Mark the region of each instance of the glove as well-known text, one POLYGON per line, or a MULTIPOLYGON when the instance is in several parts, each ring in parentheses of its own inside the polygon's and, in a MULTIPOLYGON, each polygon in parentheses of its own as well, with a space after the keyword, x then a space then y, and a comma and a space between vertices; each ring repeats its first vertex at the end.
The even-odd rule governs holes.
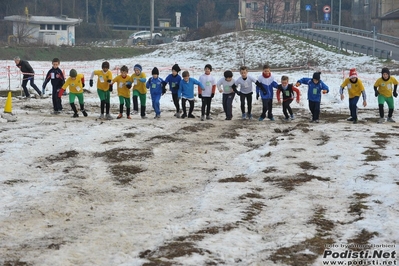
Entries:
POLYGON ((255 83, 260 89, 264 94, 267 94, 267 90, 264 88, 263 84, 258 81, 255 82, 255 83))
POLYGON ((257 92, 256 95, 256 100, 260 99, 259 98, 259 92, 257 92))
POLYGON ((237 93, 237 88, 236 84, 234 84, 231 86, 234 92, 237 93))
POLYGON ((198 98, 202 98, 202 94, 200 94, 199 93, 198 98))
POLYGON ((238 91, 235 93, 239 96, 241 96, 243 94, 239 91, 238 91))
POLYGON ((65 91, 65 90, 61 88, 58 92, 58 97, 61 98, 63 94, 65 91))
POLYGON ((162 81, 161 85, 162 83, 162 87, 166 87, 167 83, 168 82, 162 81))
POLYGON ((145 83, 146 82, 146 78, 140 78, 139 81, 145 83))
POLYGON ((109 91, 112 92, 113 90, 113 86, 111 85, 109 85, 109 91))
POLYGON ((394 90, 393 95, 395 98, 398 96, 398 93, 395 91, 394 90))
POLYGON ((85 83, 82 82, 82 87, 85 87, 85 83))
POLYGON ((111 80, 107 80, 107 84, 108 82, 109 84, 113 81, 111 80))
POLYGON ((379 93, 376 89, 375 92, 375 97, 378 97, 379 93))
POLYGON ((132 83, 130 82, 126 82, 126 86, 129 90, 132 86, 132 83))
POLYGON ((90 79, 89 84, 90 87, 93 87, 93 81, 94 80, 90 79))
POLYGON ((212 93, 211 96, 211 98, 214 98, 214 95, 216 94, 212 93))
POLYGON ((165 87, 163 87, 162 90, 162 94, 163 96, 166 92, 167 91, 165 87))

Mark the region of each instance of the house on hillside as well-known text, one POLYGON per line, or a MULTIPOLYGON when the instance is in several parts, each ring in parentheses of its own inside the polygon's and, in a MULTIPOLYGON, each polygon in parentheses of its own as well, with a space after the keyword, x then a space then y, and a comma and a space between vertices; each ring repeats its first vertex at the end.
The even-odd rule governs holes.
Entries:
POLYGON ((272 0, 274 1, 266 0, 240 0, 240 12, 241 18, 245 19, 247 27, 251 27, 255 24, 282 23, 296 23, 300 21, 300 0, 272 0))
POLYGON ((18 43, 26 42, 27 43, 36 43, 60 46, 61 45, 67 45, 71 46, 75 45, 75 26, 83 21, 80 19, 69 18, 65 16, 58 17, 50 16, 36 16, 26 15, 27 16, 14 15, 4 17, 4 20, 12 22, 13 26, 13 35, 9 36, 9 41, 14 40, 18 43))
POLYGON ((365 30, 372 30, 375 26, 378 33, 395 36, 399 37, 399 1, 395 0, 352 0, 352 23, 353 27, 365 30))

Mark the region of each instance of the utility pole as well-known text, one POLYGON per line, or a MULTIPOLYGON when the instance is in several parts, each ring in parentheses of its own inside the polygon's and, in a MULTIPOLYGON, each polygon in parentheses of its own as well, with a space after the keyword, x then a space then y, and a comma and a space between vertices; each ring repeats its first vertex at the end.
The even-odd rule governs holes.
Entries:
POLYGON ((341 51, 341 0, 339 0, 339 24, 338 31, 339 31, 338 38, 339 36, 338 40, 338 42, 339 54, 341 51))
POLYGON ((153 37, 154 25, 154 0, 151 0, 151 14, 150 29, 151 38, 150 39, 150 43, 152 46, 153 42, 153 38, 152 35, 153 37))
POLYGON ((89 20, 88 17, 88 0, 86 0, 86 22, 87 24, 89 20))

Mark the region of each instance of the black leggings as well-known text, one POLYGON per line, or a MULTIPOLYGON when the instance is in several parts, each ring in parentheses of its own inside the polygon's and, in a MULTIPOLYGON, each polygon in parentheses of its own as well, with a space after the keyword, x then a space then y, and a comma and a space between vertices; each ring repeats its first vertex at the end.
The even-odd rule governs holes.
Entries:
POLYGON ((248 108, 248 115, 250 115, 252 110, 252 94, 253 94, 252 92, 248 94, 241 94, 240 96, 241 108, 241 112, 244 113, 245 113, 245 100, 247 100, 248 108))

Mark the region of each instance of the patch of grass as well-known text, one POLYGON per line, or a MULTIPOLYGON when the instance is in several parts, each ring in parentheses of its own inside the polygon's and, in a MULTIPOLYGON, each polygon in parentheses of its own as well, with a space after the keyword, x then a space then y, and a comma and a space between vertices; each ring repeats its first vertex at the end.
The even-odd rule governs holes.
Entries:
POLYGON ((277 146, 278 142, 278 138, 276 137, 274 137, 270 140, 269 145, 270 146, 277 146))
POLYGON ((120 165, 114 165, 110 166, 110 170, 115 179, 119 184, 124 185, 125 185, 131 182, 135 178, 136 174, 146 171, 142 168, 137 166, 131 165, 124 165, 118 164, 120 165))
POLYGON ((261 171, 264 173, 268 173, 275 172, 278 170, 274 167, 267 167, 267 168, 261 171))
MULTIPOLYGON (((154 251, 150 250, 146 250, 139 253, 139 258, 151 261, 142 265, 150 266, 155 265, 153 266, 163 265, 167 266, 172 265, 179 265, 177 262, 170 261, 176 258, 187 257, 197 254, 203 256, 206 254, 212 254, 212 252, 206 249, 198 248, 193 241, 200 241, 204 239, 207 235, 215 235, 223 232, 227 232, 237 228, 237 224, 230 223, 222 226, 218 226, 208 227, 198 230, 187 236, 181 236, 176 238, 171 241, 165 243, 161 246, 155 249, 154 251)), ((205 265, 218 265, 225 264, 223 261, 216 259, 206 261, 205 265)))
POLYGON ((245 194, 240 196, 239 199, 242 200, 249 198, 263 199, 264 197, 261 195, 257 193, 247 193, 245 194))
POLYGON ((382 156, 376 149, 372 148, 368 148, 367 150, 362 153, 362 154, 366 155, 366 158, 363 160, 368 162, 377 161, 382 161, 386 159, 386 156, 382 156))
POLYGON ((155 140, 158 142, 166 143, 179 141, 180 142, 185 140, 183 139, 179 139, 174 137, 170 135, 160 135, 152 137, 148 140, 150 141, 155 140))
POLYGON ((245 175, 239 174, 241 175, 237 175, 231 178, 227 178, 221 179, 217 182, 221 183, 236 182, 250 182, 250 178, 249 180, 245 175))
POLYGON ((213 127, 216 126, 210 123, 197 123, 199 124, 190 125, 190 126, 183 127, 179 130, 185 131, 192 132, 197 132, 202 131, 213 127))
POLYGON ((3 184, 13 186, 15 184, 21 183, 25 183, 29 182, 27 180, 17 179, 9 179, 11 180, 7 180, 3 182, 3 184))
POLYGON ((292 191, 296 186, 299 186, 307 182, 309 182, 315 179, 315 180, 324 181, 328 181, 331 179, 320 177, 321 176, 310 175, 306 173, 299 173, 301 174, 297 174, 295 177, 287 178, 272 178, 268 177, 264 179, 264 182, 268 182, 275 183, 280 187, 283 188, 288 191, 292 191))
POLYGON ((142 161, 148 158, 153 156, 153 155, 152 151, 148 150, 129 149, 121 148, 113 148, 115 149, 108 150, 104 152, 93 153, 95 157, 105 157, 107 161, 113 163, 117 163, 130 160, 135 160, 142 161))
POLYGON ((241 219, 244 221, 251 221, 255 218, 254 217, 260 214, 262 210, 265 205, 261 202, 252 202, 250 206, 244 212, 245 216, 241 219))
POLYGON ((370 196, 370 194, 364 193, 355 193, 354 195, 355 201, 350 204, 349 208, 348 213, 352 214, 357 215, 360 220, 364 218, 361 216, 364 210, 368 209, 368 206, 363 203, 367 203, 366 202, 362 200, 370 196))
POLYGON ((277 264, 283 263, 287 265, 298 266, 312 265, 317 258, 323 254, 326 245, 330 245, 334 243, 333 239, 330 236, 331 232, 334 227, 334 225, 332 221, 325 219, 324 215, 325 209, 321 208, 317 208, 313 216, 307 223, 316 225, 316 234, 311 238, 309 238, 295 245, 287 247, 283 247, 276 250, 270 257, 273 262, 277 264), (310 251, 311 253, 307 252, 310 251))
POLYGON ((355 236, 354 238, 348 239, 348 244, 351 250, 355 251, 359 251, 364 250, 364 246, 366 246, 369 244, 369 240, 373 238, 374 236, 378 236, 379 235, 378 232, 370 232, 365 229, 362 229, 360 233, 355 236))
POLYGON ((63 160, 74 158, 78 156, 79 154, 78 152, 74 150, 69 150, 71 151, 67 151, 57 154, 59 155, 54 155, 46 157, 46 161, 47 160, 51 163, 57 162, 60 161, 65 161, 63 160))
POLYGON ((317 146, 321 146, 326 144, 330 139, 330 137, 328 135, 324 134, 322 134, 320 138, 317 138, 317 140, 321 140, 321 142, 317 144, 317 146))
POLYGON ((319 167, 317 167, 313 165, 310 162, 306 161, 302 161, 304 162, 297 163, 300 168, 304 170, 315 170, 319 167))
POLYGON ((4 261, 4 262, 3 266, 30 266, 34 264, 32 264, 27 262, 21 261, 18 259, 17 260, 9 261, 4 261))
POLYGON ((269 150, 269 152, 263 155, 260 156, 262 157, 270 157, 271 156, 271 152, 269 150))
POLYGON ((126 138, 133 138, 138 134, 132 133, 125 133, 122 135, 126 138))
POLYGON ((219 137, 219 138, 228 139, 234 139, 240 135, 236 130, 230 130, 223 132, 219 137))
POLYGON ((367 174, 362 178, 365 180, 374 180, 377 176, 378 175, 372 174, 367 174))

